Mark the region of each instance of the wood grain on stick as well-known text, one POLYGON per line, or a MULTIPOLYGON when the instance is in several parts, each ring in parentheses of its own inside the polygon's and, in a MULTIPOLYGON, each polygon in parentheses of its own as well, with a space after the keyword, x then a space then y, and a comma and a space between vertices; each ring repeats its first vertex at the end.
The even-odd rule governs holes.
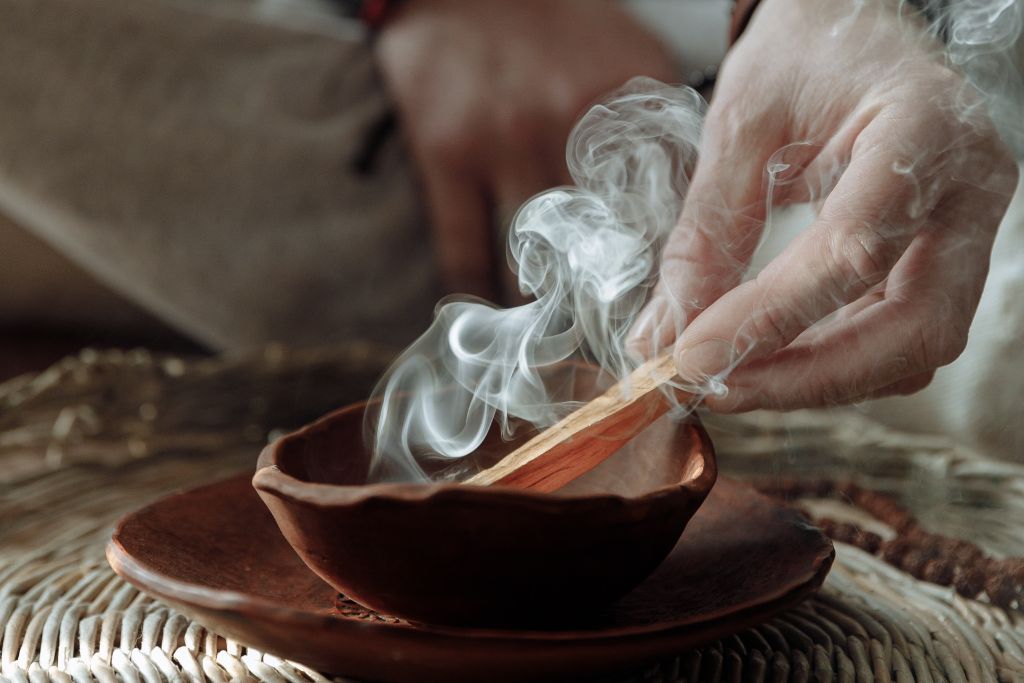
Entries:
POLYGON ((674 360, 669 352, 645 363, 624 380, 536 436, 491 467, 468 479, 465 483, 477 485, 500 485, 546 492, 554 491, 597 466, 666 412, 671 405, 664 393, 664 386, 676 377, 674 360))

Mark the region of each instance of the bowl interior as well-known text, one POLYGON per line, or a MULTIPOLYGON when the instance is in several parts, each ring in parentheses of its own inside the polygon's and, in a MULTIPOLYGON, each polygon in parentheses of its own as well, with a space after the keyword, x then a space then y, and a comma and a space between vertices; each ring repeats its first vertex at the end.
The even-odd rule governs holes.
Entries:
MULTIPOLYGON (((550 495, 575 496, 608 493, 631 497, 665 486, 694 480, 702 474, 707 464, 704 457, 680 457, 691 448, 679 443, 680 432, 676 416, 669 414, 659 419, 599 466, 550 495)), ((305 483, 345 486, 358 486, 370 483, 372 451, 363 434, 365 412, 374 410, 373 403, 350 406, 332 414, 308 430, 307 439, 290 439, 276 453, 275 463, 283 473, 305 483)), ((433 481, 457 482, 491 466, 536 434, 538 430, 527 424, 521 424, 511 439, 505 440, 496 425, 492 427, 482 445, 475 451, 464 458, 452 459, 436 456, 423 459, 420 464, 433 481)), ((578 403, 567 406, 567 410, 602 393, 613 382, 590 366, 574 366, 560 371, 560 381, 569 383, 569 390, 578 403)))

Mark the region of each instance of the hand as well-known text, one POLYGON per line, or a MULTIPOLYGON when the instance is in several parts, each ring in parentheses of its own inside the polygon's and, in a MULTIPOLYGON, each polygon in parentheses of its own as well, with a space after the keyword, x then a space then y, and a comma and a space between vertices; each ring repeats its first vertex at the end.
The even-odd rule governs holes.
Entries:
POLYGON ((492 228, 496 211, 508 219, 521 202, 543 189, 570 182, 565 163, 565 140, 574 120, 594 100, 638 74, 668 81, 678 80, 670 55, 655 38, 609 0, 407 0, 384 28, 377 43, 377 58, 421 174, 432 221, 437 255, 446 289, 492 296, 496 276, 494 255, 504 252, 492 228))
POLYGON ((765 0, 724 64, 706 120, 699 161, 679 223, 664 249, 661 279, 634 332, 633 344, 650 353, 673 343, 680 377, 697 383, 724 376, 727 391, 705 398, 710 409, 727 412, 764 408, 787 409, 845 403, 924 388, 937 368, 954 360, 962 350, 985 281, 994 235, 1016 184, 1016 167, 986 116, 980 96, 943 62, 941 48, 912 13, 901 15, 892 2, 870 0, 860 5, 832 0, 765 0), (758 242, 769 204, 822 200, 816 221, 751 281, 737 284, 758 242))

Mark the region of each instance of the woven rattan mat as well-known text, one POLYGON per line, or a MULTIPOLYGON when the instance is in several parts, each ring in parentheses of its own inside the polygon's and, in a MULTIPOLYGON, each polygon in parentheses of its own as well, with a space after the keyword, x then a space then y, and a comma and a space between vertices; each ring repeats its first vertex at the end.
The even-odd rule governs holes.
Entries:
MULTIPOLYGON (((220 637, 117 579, 103 560, 103 547, 115 518, 161 494, 252 468, 256 451, 270 425, 289 426, 363 394, 387 357, 362 346, 296 354, 273 349, 258 357, 229 362, 155 358, 146 353, 86 353, 41 374, 0 385, 0 682, 256 680, 277 683, 322 680, 318 672, 220 637)), ((799 607, 759 627, 638 671, 633 681, 1024 681, 1024 613, 959 596, 953 589, 918 580, 857 547, 839 543, 836 564, 822 591, 799 607)), ((716 418, 709 423, 726 473, 758 479, 795 476, 853 479, 865 488, 892 493, 931 531, 972 539, 994 556, 1024 555, 1024 468, 993 462, 938 439, 895 433, 850 412, 716 418)))

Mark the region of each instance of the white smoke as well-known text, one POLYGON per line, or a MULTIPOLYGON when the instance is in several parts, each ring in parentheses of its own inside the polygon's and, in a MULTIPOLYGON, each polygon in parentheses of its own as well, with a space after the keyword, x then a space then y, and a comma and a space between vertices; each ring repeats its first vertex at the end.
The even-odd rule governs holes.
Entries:
POLYGON ((476 450, 496 421, 507 439, 523 423, 542 430, 574 409, 571 382, 547 372, 568 360, 583 358, 600 365, 610 377, 622 378, 635 367, 625 348, 625 339, 656 278, 661 245, 675 224, 688 185, 688 171, 695 159, 705 104, 697 92, 638 77, 582 117, 569 137, 566 162, 576 186, 551 189, 526 202, 513 219, 509 236, 509 262, 518 275, 519 289, 534 300, 517 308, 503 309, 477 299, 453 297, 440 303, 432 327, 404 352, 378 384, 364 431, 375 456, 372 475, 376 480, 424 479, 424 459, 457 459, 476 450))
MULTIPOLYGON (((454 462, 478 449, 495 422, 507 439, 523 424, 539 429, 549 426, 576 407, 566 374, 548 372, 571 359, 584 358, 601 366, 610 380, 624 377, 635 365, 626 351, 625 339, 657 278, 660 251, 679 214, 695 158, 705 105, 696 92, 637 78, 608 100, 585 114, 572 133, 567 146, 567 162, 576 186, 553 189, 529 200, 514 218, 509 237, 509 259, 522 292, 535 300, 517 308, 501 309, 481 300, 454 297, 440 303, 432 327, 402 355, 377 386, 365 426, 365 436, 375 455, 373 477, 378 480, 427 479, 424 464, 437 476, 437 460, 454 462)), ((934 32, 943 38, 946 62, 964 73, 968 81, 961 93, 945 93, 942 99, 962 121, 974 121, 981 101, 1008 144, 1024 153, 1024 86, 1020 66, 1024 4, 1019 0, 930 0, 924 8, 934 32)), ((795 141, 774 153, 766 166, 765 214, 751 231, 770 237, 774 200, 820 202, 845 172, 845 158, 807 168, 805 162, 826 140, 795 141)), ((905 214, 917 221, 931 204, 940 175, 953 173, 949 164, 970 151, 959 150, 960 140, 934 140, 921 153, 932 159, 944 151, 945 167, 925 165, 915 158, 891 171, 919 183, 905 214)), ((727 377, 757 340, 734 340, 733 360, 723 372, 701 379, 705 390, 722 394, 727 377)), ((863 5, 851 2, 851 14, 833 26, 830 35, 843 39, 863 5)), ((686 318, 661 313, 666 321, 686 318)))
POLYGON ((1016 0, 931 0, 935 28, 945 39, 948 58, 986 98, 989 113, 1004 140, 1015 152, 1018 157, 1024 154, 1024 41, 1020 38, 1024 25, 1024 2, 1016 0))

